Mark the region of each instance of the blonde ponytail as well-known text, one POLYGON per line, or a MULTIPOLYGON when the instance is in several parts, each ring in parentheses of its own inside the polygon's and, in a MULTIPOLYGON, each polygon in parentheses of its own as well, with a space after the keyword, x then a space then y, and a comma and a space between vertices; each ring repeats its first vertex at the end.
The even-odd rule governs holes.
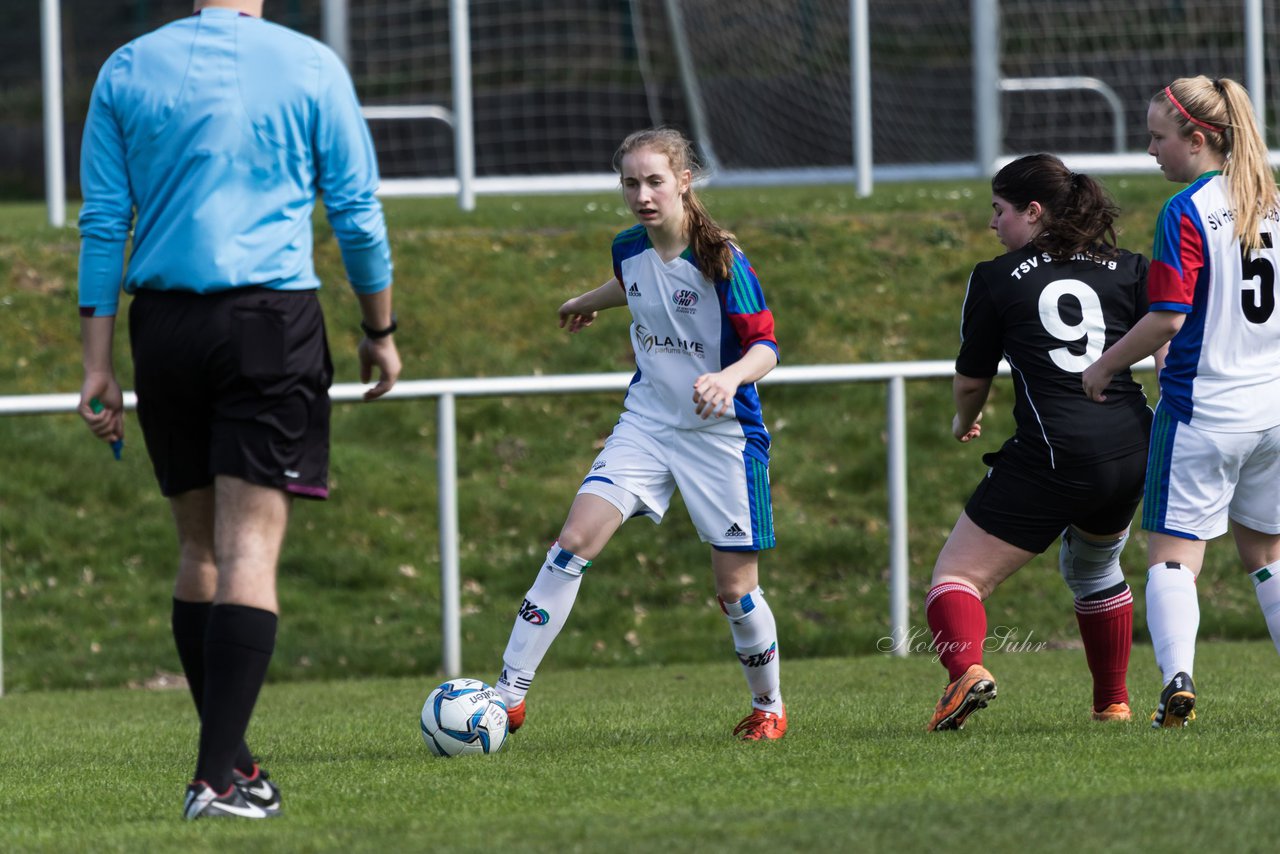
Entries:
POLYGON ((1260 226, 1264 217, 1274 214, 1280 206, 1280 197, 1270 165, 1265 141, 1254 116, 1252 104, 1244 87, 1229 78, 1212 79, 1203 76, 1177 79, 1154 98, 1164 100, 1184 138, 1197 131, 1203 134, 1209 147, 1225 159, 1223 173, 1227 181, 1232 206, 1235 211, 1236 234, 1242 246, 1249 250, 1261 248, 1260 226))

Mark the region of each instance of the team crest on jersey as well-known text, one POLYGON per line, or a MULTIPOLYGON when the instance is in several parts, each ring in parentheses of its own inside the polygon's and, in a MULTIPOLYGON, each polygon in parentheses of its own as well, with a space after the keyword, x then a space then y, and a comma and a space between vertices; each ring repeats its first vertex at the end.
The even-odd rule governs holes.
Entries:
POLYGON ((679 289, 674 291, 671 298, 677 312, 691 315, 697 312, 696 306, 699 300, 699 296, 696 291, 688 289, 679 289))

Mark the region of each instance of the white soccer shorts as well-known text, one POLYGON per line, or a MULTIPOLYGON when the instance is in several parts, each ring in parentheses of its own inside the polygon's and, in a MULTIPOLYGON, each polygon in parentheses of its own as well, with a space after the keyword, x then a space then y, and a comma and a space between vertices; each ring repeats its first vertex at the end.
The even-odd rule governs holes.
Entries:
POLYGON ((660 524, 674 491, 678 487, 700 539, 723 551, 756 551, 772 548, 775 544, 767 462, 748 452, 746 438, 704 431, 673 428, 631 412, 625 411, 578 491, 603 497, 618 509, 625 520, 641 514, 660 524))
POLYGON ((1208 540, 1226 533, 1229 519, 1264 534, 1280 534, 1280 425, 1263 431, 1235 433, 1205 431, 1175 420, 1158 406, 1153 424, 1143 509, 1144 529, 1192 539, 1208 540))

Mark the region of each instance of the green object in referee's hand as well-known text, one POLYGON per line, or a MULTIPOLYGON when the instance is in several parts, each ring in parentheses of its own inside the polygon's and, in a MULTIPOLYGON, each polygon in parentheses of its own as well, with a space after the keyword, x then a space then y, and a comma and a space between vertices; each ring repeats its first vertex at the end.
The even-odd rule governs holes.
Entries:
MULTIPOLYGON (((119 461, 122 459, 122 453, 124 445, 123 439, 116 439, 109 444, 116 460, 119 461)), ((90 408, 95 414, 101 412, 104 407, 100 400, 95 397, 90 400, 90 408)))

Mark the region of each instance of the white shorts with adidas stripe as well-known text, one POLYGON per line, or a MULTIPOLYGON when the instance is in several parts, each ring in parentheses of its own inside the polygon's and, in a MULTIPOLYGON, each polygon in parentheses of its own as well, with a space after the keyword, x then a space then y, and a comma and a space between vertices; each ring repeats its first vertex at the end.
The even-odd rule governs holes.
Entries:
POLYGON ((756 551, 772 548, 775 544, 767 462, 749 450, 746 438, 667 426, 629 411, 622 416, 578 491, 603 497, 619 510, 624 520, 642 514, 659 524, 668 508, 673 491, 678 488, 701 540, 723 551, 756 551))
POLYGON ((1228 519, 1264 534, 1280 534, 1280 425, 1251 432, 1220 432, 1198 428, 1175 419, 1162 404, 1156 410, 1149 453, 1142 519, 1143 529, 1189 539, 1210 540, 1229 531, 1228 519))

